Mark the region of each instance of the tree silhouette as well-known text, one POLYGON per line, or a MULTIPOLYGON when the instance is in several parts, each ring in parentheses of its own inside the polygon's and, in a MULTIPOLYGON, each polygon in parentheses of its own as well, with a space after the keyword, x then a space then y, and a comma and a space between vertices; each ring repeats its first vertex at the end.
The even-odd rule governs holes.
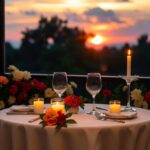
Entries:
POLYGON ((88 72, 100 72, 103 74, 110 74, 115 75, 126 74, 126 51, 129 47, 133 49, 133 53, 132 74, 141 74, 150 75, 150 68, 149 70, 150 63, 150 44, 148 40, 148 35, 144 34, 137 39, 138 45, 130 45, 129 43, 125 43, 121 48, 105 46, 98 51, 97 51, 92 48, 88 48, 85 46, 86 41, 89 36, 93 36, 93 34, 86 33, 85 31, 81 30, 77 27, 68 27, 68 21, 59 18, 55 16, 50 19, 43 16, 40 17, 37 27, 35 29, 31 29, 27 28, 22 32, 23 36, 21 40, 21 45, 18 50, 14 49, 10 43, 6 42, 6 56, 7 64, 5 65, 14 64, 21 68, 26 69, 32 72, 37 73, 51 73, 55 71, 65 71, 69 73, 80 74, 84 74, 88 72))

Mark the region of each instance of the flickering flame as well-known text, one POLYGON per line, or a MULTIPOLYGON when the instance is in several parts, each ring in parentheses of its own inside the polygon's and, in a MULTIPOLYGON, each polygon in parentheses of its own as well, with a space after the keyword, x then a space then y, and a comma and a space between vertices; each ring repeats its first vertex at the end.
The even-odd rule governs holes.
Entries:
POLYGON ((129 48, 128 52, 128 56, 132 55, 131 54, 131 50, 129 48))

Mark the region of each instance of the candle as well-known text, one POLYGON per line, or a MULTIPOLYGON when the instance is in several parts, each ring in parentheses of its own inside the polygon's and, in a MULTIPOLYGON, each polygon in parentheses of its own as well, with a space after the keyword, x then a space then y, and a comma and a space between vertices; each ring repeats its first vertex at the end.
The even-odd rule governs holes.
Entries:
POLYGON ((112 113, 120 113, 121 109, 120 101, 110 101, 109 106, 109 111, 112 113))
POLYGON ((44 109, 44 102, 43 98, 39 98, 35 99, 33 103, 34 107, 34 113, 37 114, 42 114, 44 109))
POLYGON ((129 48, 127 56, 127 77, 130 77, 131 75, 131 50, 129 48))
POLYGON ((65 111, 64 103, 61 99, 57 98, 55 98, 51 100, 51 108, 55 111, 57 112, 60 111, 64 113, 65 111))

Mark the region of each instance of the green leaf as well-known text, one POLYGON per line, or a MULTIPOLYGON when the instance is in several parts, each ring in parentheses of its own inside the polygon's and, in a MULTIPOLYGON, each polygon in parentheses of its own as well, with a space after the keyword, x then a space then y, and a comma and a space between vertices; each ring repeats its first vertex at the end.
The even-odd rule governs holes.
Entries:
POLYGON ((82 104, 84 103, 80 104, 80 106, 83 110, 84 108, 84 104, 82 104))
POLYGON ((67 129, 67 124, 66 123, 61 127, 66 127, 67 129))
POLYGON ((67 112, 70 108, 65 102, 65 109, 67 112))
POLYGON ((76 124, 77 122, 76 121, 72 119, 69 119, 65 122, 71 124, 76 124))
POLYGON ((40 118, 43 120, 43 116, 46 114, 40 114, 40 118))
POLYGON ((72 113, 68 113, 66 114, 67 118, 68 118, 72 116, 72 113))

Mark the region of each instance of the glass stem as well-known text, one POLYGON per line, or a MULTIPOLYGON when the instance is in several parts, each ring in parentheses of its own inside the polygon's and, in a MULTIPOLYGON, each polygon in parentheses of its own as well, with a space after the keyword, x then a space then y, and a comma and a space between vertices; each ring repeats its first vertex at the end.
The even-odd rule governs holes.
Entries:
POLYGON ((92 95, 93 99, 93 111, 97 110, 96 109, 95 102, 95 95, 92 95))
POLYGON ((61 94, 59 92, 58 94, 59 98, 61 98, 61 94))
POLYGON ((128 92, 128 96, 127 107, 130 108, 131 107, 130 102, 130 82, 127 82, 128 92))

